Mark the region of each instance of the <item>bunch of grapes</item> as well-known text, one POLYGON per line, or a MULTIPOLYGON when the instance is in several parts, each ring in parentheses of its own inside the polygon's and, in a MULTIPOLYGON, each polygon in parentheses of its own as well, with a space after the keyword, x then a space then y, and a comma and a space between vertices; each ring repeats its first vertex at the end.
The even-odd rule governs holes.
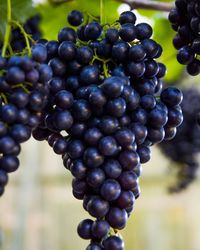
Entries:
POLYGON ((4 192, 4 188, 8 181, 8 173, 10 173, 17 170, 19 166, 19 161, 18 156, 21 150, 21 144, 30 138, 32 129, 38 126, 42 117, 42 112, 47 102, 48 95, 49 93, 47 85, 47 81, 52 77, 52 73, 51 69, 47 64, 43 63, 46 59, 47 53, 45 46, 44 49, 43 59, 40 55, 38 58, 38 45, 32 49, 32 57, 26 56, 12 56, 9 58, 0 57, 0 197, 4 192))
MULTIPOLYGON (((37 41, 41 38, 41 32, 39 26, 41 18, 39 14, 38 14, 34 16, 30 18, 29 18, 23 26, 24 30, 31 38, 32 39, 29 39, 30 44, 32 44, 32 40, 37 41)), ((15 52, 19 52, 23 51, 26 47, 26 42, 24 36, 21 31, 19 27, 12 29, 10 41, 10 45, 13 51, 15 52)), ((0 53, 3 46, 3 42, 0 41, 0 53)))
POLYGON ((173 161, 175 166, 177 166, 177 184, 170 188, 170 191, 175 192, 181 191, 185 188, 196 178, 197 172, 199 165, 198 155, 200 152, 200 138, 199 140, 200 128, 197 123, 197 119, 196 115, 200 110, 199 106, 200 98, 200 93, 198 89, 194 88, 190 88, 183 91, 183 97, 184 95, 183 101, 181 105, 183 112, 184 120, 182 124, 179 128, 176 136, 173 140, 166 142, 162 143, 159 145, 162 151, 167 157, 173 161))
POLYGON ((196 75, 200 74, 200 62, 199 58, 200 52, 200 4, 199 0, 175 0, 175 8, 171 11, 169 15, 169 19, 171 23, 173 28, 177 33, 173 40, 174 47, 178 50, 177 58, 178 62, 182 64, 187 65, 187 72, 191 75, 196 75))
MULTIPOLYGON (((53 72, 53 77, 48 83, 50 93, 41 124, 33 130, 33 137, 38 140, 46 140, 56 153, 62 155, 64 166, 75 176, 72 182, 73 194, 77 199, 83 200, 83 207, 95 220, 87 219, 82 221, 78 226, 78 233, 80 237, 91 241, 86 250, 124 250, 123 240, 118 236, 117 231, 123 229, 133 209, 136 200, 140 195, 139 180, 142 169, 141 164, 150 160, 150 146, 160 142, 164 139, 168 140, 174 137, 176 133, 176 127, 180 125, 183 118, 180 104, 182 100, 182 93, 177 89, 171 87, 162 91, 162 83, 161 78, 165 75, 166 69, 164 65, 155 61, 162 53, 162 47, 151 39, 153 29, 146 23, 135 24, 136 20, 135 14, 129 11, 121 14, 119 19, 115 24, 102 26, 97 19, 83 23, 84 17, 80 11, 72 11, 67 18, 70 25, 78 28, 65 27, 58 33, 58 41, 50 41, 46 43, 48 62, 53 72)), ((38 49, 38 53, 42 55, 42 51, 38 49)))

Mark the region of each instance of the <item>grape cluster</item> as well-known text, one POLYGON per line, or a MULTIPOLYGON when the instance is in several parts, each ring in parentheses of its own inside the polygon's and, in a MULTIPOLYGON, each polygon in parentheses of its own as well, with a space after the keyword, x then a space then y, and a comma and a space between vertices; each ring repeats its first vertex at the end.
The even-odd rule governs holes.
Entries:
POLYGON ((199 0, 175 0, 175 8, 171 10, 169 16, 169 20, 172 24, 172 28, 177 32, 173 40, 174 47, 178 50, 177 58, 178 62, 182 64, 187 65, 187 72, 191 75, 196 75, 200 74, 200 62, 199 58, 200 52, 200 24, 199 26, 200 20, 200 4, 199 0))
MULTIPOLYGON (((33 130, 33 137, 38 140, 46 140, 56 153, 62 155, 64 165, 72 174, 74 178, 72 182, 73 194, 77 199, 83 200, 83 207, 95 220, 87 219, 82 221, 78 227, 78 234, 84 239, 92 240, 86 250, 121 250, 125 248, 122 239, 113 233, 124 228, 134 206, 135 200, 140 196, 139 179, 142 169, 141 164, 150 160, 150 146, 160 142, 164 139, 168 140, 174 137, 176 133, 176 127, 180 125, 183 119, 180 104, 182 100, 182 93, 177 89, 172 87, 162 91, 162 82, 161 78, 165 75, 166 69, 164 65, 155 61, 162 53, 162 47, 151 39, 153 29, 146 23, 135 24, 136 20, 135 14, 129 11, 121 14, 119 20, 115 24, 102 26, 96 19, 85 23, 82 13, 78 11, 72 11, 68 17, 69 24, 78 28, 65 27, 58 33, 58 41, 50 41, 46 43, 48 63, 53 72, 53 77, 48 83, 50 93, 41 124, 33 130)), ((43 53, 38 50, 38 57, 43 53)))
MULTIPOLYGON (((21 150, 21 144, 30 138, 32 129, 38 126, 42 117, 42 112, 47 102, 49 91, 48 92, 47 82, 52 76, 51 68, 46 64, 41 62, 47 60, 34 60, 37 56, 37 47, 43 45, 37 45, 32 52, 32 58, 28 56, 13 56, 7 59, 0 56, 0 197, 4 192, 4 188, 8 181, 8 173, 10 173, 17 170, 19 166, 19 161, 18 156, 21 150)), ((44 51, 47 49, 43 46, 44 51)))
MULTIPOLYGON (((34 16, 30 18, 29 18, 23 26, 24 30, 27 34, 28 36, 29 34, 34 41, 38 41, 41 37, 41 32, 39 26, 41 18, 39 14, 38 14, 34 16)), ((26 42, 24 36, 21 31, 19 27, 12 29, 10 41, 10 45, 13 51, 15 52, 19 52, 23 51, 24 48, 26 48, 26 42)), ((0 53, 3 46, 3 42, 0 41, 0 53)), ((32 41, 29 39, 30 44, 32 44, 32 41)))
POLYGON ((170 188, 170 191, 175 192, 181 191, 187 187, 196 177, 199 166, 199 161, 197 157, 200 152, 200 138, 199 140, 200 128, 197 122, 197 114, 200 110, 199 106, 200 98, 200 93, 198 89, 194 88, 190 88, 183 91, 183 97, 184 95, 183 101, 181 105, 183 112, 184 120, 182 124, 179 128, 176 136, 173 140, 163 143, 159 145, 163 153, 174 163, 174 167, 177 167, 177 184, 170 188))

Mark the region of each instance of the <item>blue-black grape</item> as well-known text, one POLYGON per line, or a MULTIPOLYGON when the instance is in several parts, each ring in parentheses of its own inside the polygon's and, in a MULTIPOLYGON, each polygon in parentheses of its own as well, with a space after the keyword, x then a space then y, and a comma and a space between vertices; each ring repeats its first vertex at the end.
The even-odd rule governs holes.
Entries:
POLYGON ((189 74, 193 76, 200 74, 200 62, 198 58, 200 46, 199 23, 199 11, 200 5, 198 1, 194 0, 183 0, 182 2, 179 0, 175 0, 175 7, 170 11, 169 16, 169 20, 171 23, 173 29, 177 32, 173 40, 174 47, 178 50, 177 57, 178 62, 182 64, 187 65, 186 69, 189 74))
POLYGON ((45 64, 47 57, 47 50, 45 46, 41 44, 37 44, 32 49, 32 56, 9 56, 1 59, 2 68, 0 69, 1 73, 1 93, 2 101, 0 105, 0 150, 1 154, 0 161, 0 166, 1 178, 0 189, 4 190, 8 181, 7 174, 16 171, 20 164, 18 157, 21 151, 21 143, 27 141, 31 137, 31 133, 34 129, 36 131, 32 133, 40 140, 41 138, 46 139, 49 134, 49 131, 43 129, 37 128, 40 124, 40 118, 41 120, 43 110, 46 105, 49 92, 47 85, 47 82, 52 73, 51 68, 45 64))
POLYGON ((70 25, 74 26, 78 26, 83 22, 83 18, 84 18, 82 13, 80 11, 74 10, 72 11, 68 14, 67 19, 70 25))

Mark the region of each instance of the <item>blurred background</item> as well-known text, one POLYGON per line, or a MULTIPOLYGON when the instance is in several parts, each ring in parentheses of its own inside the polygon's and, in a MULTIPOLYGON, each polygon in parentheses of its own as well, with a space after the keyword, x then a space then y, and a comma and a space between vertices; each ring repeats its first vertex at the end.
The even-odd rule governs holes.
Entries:
MULTIPOLYGON (((88 218, 88 214, 83 209, 82 202, 75 199, 71 191, 71 184, 72 178, 63 166, 61 157, 55 154, 46 142, 37 142, 32 139, 24 144, 20 158, 21 164, 19 170, 15 173, 10 175, 10 180, 4 196, 0 200, 0 250, 84 250, 88 243, 78 237, 76 230, 78 223, 83 219, 88 218)), ((143 166, 143 173, 141 179, 141 195, 135 204, 135 210, 122 233, 125 240, 127 250, 200 250, 200 239, 199 235, 200 229, 200 181, 196 180, 188 189, 179 193, 169 194, 168 187, 177 182, 175 176, 174 169, 177 169, 177 163, 172 162, 163 155, 158 147, 154 147, 151 161, 143 166)), ((73 1, 52 0, 48 1, 38 0, 13 0, 13 12, 20 21, 25 23, 28 18, 38 13, 41 17, 40 29, 45 39, 56 39, 57 30, 66 25, 66 15, 72 9, 77 8, 96 15, 99 13, 99 0, 73 1)), ((185 74, 184 67, 176 62, 176 51, 173 47, 172 42, 174 34, 167 19, 167 13, 146 10, 136 11, 138 22, 148 22, 154 27, 154 39, 163 46, 164 51, 161 61, 168 66, 168 73, 165 79, 165 84, 173 84, 181 88, 194 86, 198 87, 200 80, 199 76, 192 79, 185 74)), ((105 12, 108 22, 115 21, 119 13, 130 8, 127 4, 122 4, 113 0, 106 0, 105 12)), ((193 139, 184 150, 191 150, 193 139)), ((200 131, 191 128, 196 131, 196 138, 200 135, 200 131)), ((0 9, 0 16, 4 17, 6 12, 2 14, 0 9)), ((200 151, 199 144, 195 153, 200 151)), ((185 141, 190 137, 186 134, 185 141)), ((5 0, 0 0, 1 5, 5 0)), ((0 40, 2 33, 0 29, 0 40)), ((200 159, 195 159, 198 163, 200 159)), ((164 2, 171 2, 170 0, 164 2)))

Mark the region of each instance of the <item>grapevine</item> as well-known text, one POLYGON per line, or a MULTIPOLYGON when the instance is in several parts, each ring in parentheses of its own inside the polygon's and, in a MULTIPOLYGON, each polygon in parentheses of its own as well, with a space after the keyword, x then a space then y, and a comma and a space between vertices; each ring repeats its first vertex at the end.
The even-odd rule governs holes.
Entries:
POLYGON ((184 65, 187 65, 187 72, 191 75, 195 76, 200 74, 200 62, 199 58, 200 52, 200 29, 199 25, 200 19, 200 4, 198 0, 175 0, 176 8, 172 9, 169 15, 169 19, 172 25, 172 27, 177 33, 173 39, 173 43, 175 47, 178 51, 177 58, 178 62, 184 65))
MULTIPOLYGON (((47 55, 45 46, 43 46, 43 58, 37 58, 37 52, 34 47, 31 49, 29 44, 28 35, 22 26, 12 19, 11 14, 11 2, 8 0, 8 23, 5 35, 4 44, 2 48, 2 56, 0 56, 0 156, 0 196, 4 194, 5 187, 8 182, 8 174, 17 170, 20 163, 18 157, 21 151, 21 144, 26 141, 31 137, 31 132, 33 128, 37 127, 40 122, 43 109, 45 107, 48 95, 47 81, 51 78, 52 74, 51 68, 45 63, 47 55), (24 37, 19 37, 18 49, 15 47, 13 38, 21 32, 23 33, 24 37), (17 25, 18 29, 12 30, 12 24, 17 25), (14 50, 22 53, 19 55, 13 55, 14 50), (26 47, 27 44, 27 51, 23 51, 26 47), (31 54, 30 56, 25 53, 31 54)), ((28 21, 31 22, 36 19, 33 18, 28 21)))
MULTIPOLYGON (((198 102, 199 94, 192 90, 184 92, 185 102, 181 91, 175 87, 163 88, 163 81, 167 71, 164 60, 159 62, 163 50, 161 44, 153 39, 153 28, 148 24, 143 22, 139 23, 135 11, 125 11, 121 13, 118 19, 113 22, 108 22, 104 12, 105 1, 101 0, 98 16, 86 11, 73 10, 68 13, 67 18, 68 26, 62 27, 53 41, 42 37, 39 25, 40 21, 40 15, 33 15, 23 24, 13 18, 11 8, 11 1, 7 0, 7 24, 4 37, 0 44, 0 195, 3 195, 5 187, 8 181, 8 174, 18 169, 19 165, 18 157, 21 151, 21 144, 29 139, 31 135, 38 141, 46 140, 55 153, 62 157, 64 167, 72 174, 72 192, 75 198, 82 201, 83 207, 88 213, 90 217, 80 222, 77 228, 77 233, 82 239, 89 240, 87 250, 123 250, 125 245, 119 230, 124 229, 140 195, 140 189, 139 180, 143 170, 142 165, 148 162, 151 158, 151 146, 161 143, 162 151, 174 160, 185 166, 180 168, 177 190, 184 188, 194 179, 198 165, 196 154, 199 148, 197 117, 199 110, 195 109, 191 112, 187 110, 188 102, 198 102), (182 144, 188 134, 192 137, 190 151, 186 151, 182 144), (188 129, 188 125, 193 127, 192 134, 188 129), (182 125, 184 112, 186 120, 182 125), (180 153, 185 156, 180 158, 180 153)), ((169 4, 137 0, 129 4, 137 8, 143 8, 170 11, 169 18, 173 28, 177 33, 174 39, 174 45, 179 50, 177 58, 180 63, 186 64, 188 73, 197 76, 200 72, 198 38, 199 3, 195 1, 177 0, 175 9, 169 4)))
POLYGON ((46 43, 49 64, 53 72, 53 77, 49 82, 50 96, 45 111, 44 122, 33 131, 34 138, 38 140, 47 140, 55 153, 62 155, 64 166, 69 169, 74 177, 72 182, 73 194, 77 199, 83 200, 83 207, 96 220, 86 219, 79 224, 77 230, 80 237, 91 241, 87 249, 124 249, 124 244, 119 235, 114 233, 124 228, 133 209, 136 199, 140 196, 139 180, 142 170, 141 164, 150 160, 151 151, 149 147, 165 139, 170 140, 175 136, 176 130, 183 120, 180 104, 182 100, 182 93, 176 88, 168 88, 162 91, 162 82, 160 78, 164 77, 166 69, 164 65, 155 61, 162 53, 162 47, 151 39, 152 29, 149 24, 143 23, 135 25, 136 17, 133 12, 122 12, 117 23, 107 28, 103 27, 97 20, 81 25, 84 20, 83 14, 78 11, 72 11, 67 18, 71 26, 79 26, 77 30, 65 26, 58 34, 58 41, 50 41, 46 43), (63 131, 68 132, 63 136, 63 131))

